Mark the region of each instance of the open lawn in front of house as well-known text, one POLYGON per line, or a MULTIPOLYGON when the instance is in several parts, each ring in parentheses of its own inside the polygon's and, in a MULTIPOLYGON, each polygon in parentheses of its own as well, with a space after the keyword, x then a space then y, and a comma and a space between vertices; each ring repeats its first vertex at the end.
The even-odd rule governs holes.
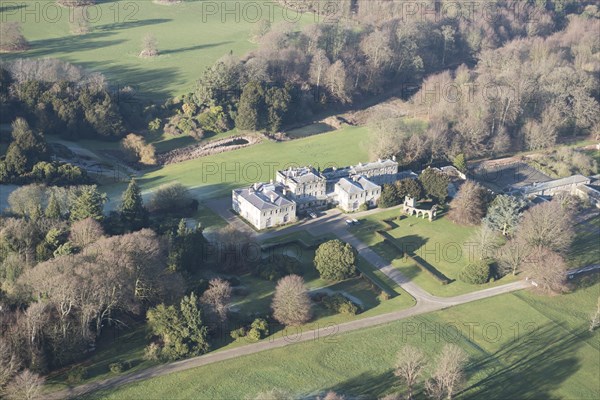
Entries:
MULTIPOLYGON (((383 325, 271 350, 159 377, 97 393, 89 397, 99 399, 148 398, 245 398, 273 388, 281 388, 296 398, 311 397, 332 390, 350 397, 377 398, 403 389, 393 372, 398 350, 407 343, 422 349, 430 359, 438 356, 445 343, 454 343, 466 351, 469 357, 466 373, 466 384, 456 397, 467 399, 545 398, 592 399, 600 397, 599 331, 590 334, 587 329, 588 314, 595 308, 600 288, 597 281, 583 283, 580 288, 569 294, 547 297, 527 291, 503 295, 383 325)), ((417 398, 424 398, 422 385, 417 386, 417 398)))
POLYGON ((481 285, 471 285, 458 280, 459 272, 467 265, 475 259, 474 246, 470 239, 477 228, 461 226, 453 223, 443 216, 432 221, 414 216, 401 216, 401 210, 394 210, 373 214, 361 220, 359 224, 350 228, 351 232, 381 256, 387 260, 404 275, 430 293, 438 296, 449 297, 467 293, 511 282, 516 278, 509 276, 481 285), (420 258, 422 263, 427 263, 450 279, 451 283, 443 285, 422 269, 410 258, 404 256, 393 246, 387 243, 383 239, 376 231, 385 229, 397 245, 406 252, 410 252, 420 258), (392 220, 392 230, 383 220, 392 220))
MULTIPOLYGON (((143 191, 149 191, 163 184, 176 181, 188 187, 194 196, 199 199, 215 198, 229 195, 232 189, 260 181, 265 182, 274 179, 275 171, 292 166, 312 165, 321 169, 331 166, 343 166, 356 164, 369 159, 368 152, 370 133, 367 127, 348 127, 340 130, 291 141, 279 142, 267 141, 242 149, 217 154, 166 166, 146 173, 138 179, 143 191)), ((125 185, 121 184, 103 186, 110 193, 122 192, 125 185)))

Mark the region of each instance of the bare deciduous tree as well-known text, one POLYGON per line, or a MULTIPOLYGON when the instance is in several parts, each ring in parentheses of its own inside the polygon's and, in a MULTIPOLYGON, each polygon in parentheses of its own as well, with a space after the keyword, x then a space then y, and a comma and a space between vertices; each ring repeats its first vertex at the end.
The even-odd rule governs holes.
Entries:
POLYGON ((559 254, 543 246, 532 247, 527 254, 523 264, 523 269, 526 276, 534 282, 538 289, 548 292, 560 293, 566 289, 566 273, 567 267, 563 257, 559 254))
POLYGON ((229 282, 219 278, 214 278, 209 283, 209 287, 203 294, 200 300, 201 302, 209 307, 211 311, 217 315, 221 322, 224 322, 227 318, 228 308, 232 290, 229 282))
POLYGON ((0 393, 2 392, 2 388, 9 382, 19 369, 20 365, 20 361, 15 353, 14 353, 7 340, 0 336, 0 364, 3 368, 0 368, 0 393))
POLYGON ((277 285, 273 301, 271 306, 273 310, 273 314, 274 318, 283 324, 290 326, 295 326, 300 325, 308 321, 311 316, 311 301, 308 295, 306 287, 303 278, 297 275, 289 275, 279 280, 277 285))
POLYGON ((75 7, 71 14, 72 16, 70 21, 70 25, 71 33, 75 35, 81 35, 89 33, 91 29, 87 12, 85 7, 75 7))
POLYGON ((27 50, 29 46, 28 42, 23 35, 21 25, 17 22, 11 22, 3 21, 0 25, 0 52, 10 52, 27 50))
POLYGON ((321 85, 324 80, 325 74, 331 64, 324 50, 318 49, 313 56, 310 66, 309 71, 310 82, 316 86, 317 91, 320 89, 321 85))
POLYGON ((158 42, 156 38, 153 34, 149 33, 142 38, 142 49, 139 57, 154 57, 158 55, 158 42))
POLYGON ((446 344, 436 361, 436 366, 433 372, 431 379, 426 382, 426 390, 429 396, 435 399, 440 399, 445 398, 450 400, 464 382, 465 378, 464 373, 464 369, 468 359, 467 355, 459 346, 452 344, 446 344))
POLYGON ((553 251, 562 252, 568 250, 574 238, 573 224, 572 215, 568 208, 563 208, 559 201, 551 201, 534 207, 525 212, 522 221, 517 230, 517 236, 520 240, 524 240, 528 245, 534 247, 543 246, 553 251))
POLYGON ((346 69, 343 62, 340 60, 338 60, 330 66, 327 70, 325 74, 325 82, 328 89, 333 96, 339 101, 343 103, 346 103, 350 101, 350 97, 348 91, 348 87, 346 69))
POLYGON ((99 222, 91 218, 88 218, 83 220, 75 222, 71 227, 70 235, 69 238, 72 243, 81 248, 83 248, 95 242, 103 237, 104 232, 99 222))
POLYGON ((468 244, 472 246, 472 251, 468 253, 469 261, 472 262, 478 260, 494 259, 496 255, 499 244, 499 234, 485 225, 481 225, 469 239, 468 244))
POLYGON ((511 239, 503 246, 499 250, 496 255, 496 258, 502 275, 510 273, 515 276, 520 270, 528 252, 528 246, 520 240, 515 239, 511 239))
POLYGON ((130 161, 139 162, 145 165, 155 165, 156 163, 155 147, 151 144, 147 144, 145 140, 141 135, 129 134, 121 142, 121 147, 128 153, 130 161))
POLYGON ((487 192, 482 186, 475 182, 468 179, 460 188, 457 195, 450 204, 449 218, 456 223, 468 225, 475 225, 479 224, 486 213, 487 207, 487 192))
POLYGON ((8 399, 21 400, 35 400, 43 398, 42 394, 42 390, 44 383, 44 379, 38 375, 26 369, 15 377, 7 386, 5 389, 5 394, 8 399))
POLYGON ((413 390, 415 385, 418 381, 427 365, 427 359, 421 350, 409 345, 405 345, 398 353, 395 374, 398 377, 406 384, 407 390, 407 397, 409 400, 413 398, 413 390))
POLYGON ((344 400, 347 398, 346 397, 333 391, 328 391, 324 397, 317 396, 316 400, 344 400))

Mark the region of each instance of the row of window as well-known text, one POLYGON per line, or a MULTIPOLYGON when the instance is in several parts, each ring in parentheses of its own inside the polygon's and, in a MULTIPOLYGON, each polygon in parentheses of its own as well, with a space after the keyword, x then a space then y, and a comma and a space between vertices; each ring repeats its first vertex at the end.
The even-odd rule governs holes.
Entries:
MULTIPOLYGON (((293 207, 287 207, 284 209, 278 209, 274 211, 269 211, 269 215, 273 215, 273 212, 275 212, 275 214, 286 212, 288 212, 289 209, 292 209, 289 211, 293 211, 293 207)), ((263 212, 263 216, 267 216, 267 212, 263 212)))
MULTIPOLYGON (((363 192, 359 195, 352 195, 348 198, 353 199, 357 199, 358 197, 365 197, 365 193, 367 195, 369 194, 368 190, 367 192, 363 192)), ((379 191, 375 190, 374 190, 370 192, 373 197, 374 195, 379 194, 379 191)))

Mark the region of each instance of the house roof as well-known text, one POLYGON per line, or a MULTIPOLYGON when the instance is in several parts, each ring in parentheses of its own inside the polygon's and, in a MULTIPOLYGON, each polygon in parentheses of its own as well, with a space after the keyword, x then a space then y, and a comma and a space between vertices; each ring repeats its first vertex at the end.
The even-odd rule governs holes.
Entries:
POLYGON ((310 167, 302 167, 298 168, 290 168, 286 170, 278 171, 278 173, 293 181, 297 183, 303 183, 320 181, 324 179, 314 168, 310 167))
POLYGON ((322 171, 322 175, 329 181, 335 180, 347 177, 349 177, 351 172, 349 167, 340 168, 330 167, 332 168, 327 168, 322 171))
POLYGON ((294 205, 293 201, 286 198, 283 193, 285 187, 278 183, 257 183, 248 188, 238 189, 234 190, 234 193, 243 198, 259 210, 266 210, 278 208, 285 206, 294 205))
POLYGON ((343 191, 349 194, 359 194, 365 191, 378 189, 381 187, 375 184, 364 177, 361 177, 356 180, 349 179, 345 178, 340 179, 336 186, 340 187, 343 191))
POLYGON ((361 174, 363 172, 375 169, 380 169, 390 167, 398 167, 398 163, 390 159, 383 160, 379 160, 374 162, 365 163, 365 164, 360 163, 357 165, 350 167, 353 173, 357 174, 361 174))
POLYGON ((577 174, 572 176, 536 184, 530 185, 520 188, 521 191, 526 194, 531 193, 557 188, 564 186, 576 184, 588 184, 590 181, 590 179, 580 174, 577 174))
POLYGON ((416 179, 418 178, 418 174, 417 174, 411 170, 407 170, 399 172, 395 175, 395 177, 398 181, 399 180, 410 178, 411 179, 416 179))

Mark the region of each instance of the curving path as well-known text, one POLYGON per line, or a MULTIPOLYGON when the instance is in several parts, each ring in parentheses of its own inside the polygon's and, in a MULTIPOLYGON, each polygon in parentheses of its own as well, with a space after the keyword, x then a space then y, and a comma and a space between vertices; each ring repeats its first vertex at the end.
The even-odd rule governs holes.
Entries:
MULTIPOLYGON (((411 308, 352 321, 333 326, 283 336, 232 349, 220 351, 193 358, 156 366, 137 372, 75 387, 69 389, 47 394, 46 399, 76 398, 95 391, 112 389, 119 386, 194 368, 243 356, 307 341, 331 339, 335 335, 391 322, 426 313, 523 289, 528 287, 527 283, 520 281, 454 297, 439 297, 431 295, 406 277, 346 229, 345 216, 338 211, 332 209, 322 217, 280 230, 264 233, 256 233, 238 219, 226 209, 217 207, 213 209, 227 221, 242 229, 249 229, 257 239, 265 239, 305 229, 315 234, 333 233, 342 240, 352 245, 362 257, 385 274, 416 299, 416 305, 411 308)), ((360 217, 373 212, 368 212, 353 214, 353 217, 360 217)))

